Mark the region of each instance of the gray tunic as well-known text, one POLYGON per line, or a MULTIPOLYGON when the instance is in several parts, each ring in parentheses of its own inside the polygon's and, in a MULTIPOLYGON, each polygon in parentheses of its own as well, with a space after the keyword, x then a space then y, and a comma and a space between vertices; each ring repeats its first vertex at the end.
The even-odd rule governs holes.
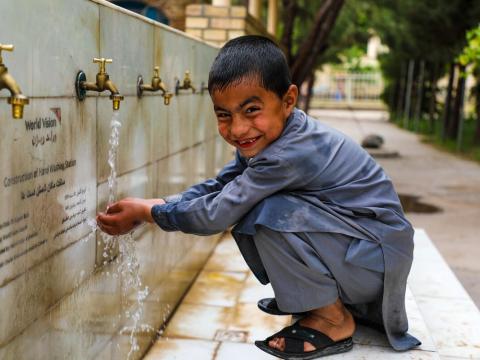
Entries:
POLYGON ((395 350, 406 350, 421 344, 418 340, 407 333, 408 323, 405 308, 406 281, 411 266, 413 253, 413 229, 405 217, 397 195, 389 178, 378 164, 361 147, 348 137, 295 109, 290 116, 280 137, 253 158, 245 159, 237 152, 235 160, 226 165, 217 177, 194 186, 178 196, 168 199, 167 204, 153 206, 151 215, 162 229, 204 235, 221 232, 236 224, 232 232, 244 257, 259 280, 264 284, 268 282, 268 278, 261 264, 255 264, 259 256, 252 245, 257 226, 264 226, 277 232, 320 232, 342 234, 367 241, 360 241, 360 254, 368 254, 368 249, 362 251, 361 247, 373 242, 381 246, 385 265, 383 299, 378 306, 357 307, 358 314, 373 320, 382 319, 390 343, 395 350))

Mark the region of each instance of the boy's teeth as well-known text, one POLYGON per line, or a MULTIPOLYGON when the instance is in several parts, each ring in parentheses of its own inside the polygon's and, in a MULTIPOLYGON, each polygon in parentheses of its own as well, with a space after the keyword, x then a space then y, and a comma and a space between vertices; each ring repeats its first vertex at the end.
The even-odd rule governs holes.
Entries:
POLYGON ((253 139, 241 141, 238 142, 241 144, 250 143, 255 141, 257 139, 255 138, 253 139))

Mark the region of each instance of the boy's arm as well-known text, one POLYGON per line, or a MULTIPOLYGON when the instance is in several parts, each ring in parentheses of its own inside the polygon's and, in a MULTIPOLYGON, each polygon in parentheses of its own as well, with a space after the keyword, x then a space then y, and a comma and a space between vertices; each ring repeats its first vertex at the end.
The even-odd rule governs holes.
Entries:
POLYGON ((225 185, 243 172, 247 165, 244 159, 243 160, 236 151, 235 159, 229 162, 218 174, 215 178, 208 179, 201 183, 192 186, 185 191, 178 194, 171 195, 166 197, 165 200, 168 203, 173 203, 183 201, 187 201, 215 192, 221 191, 225 185))
POLYGON ((174 231, 179 230, 183 232, 205 235, 221 232, 236 223, 254 207, 261 200, 294 184, 302 184, 302 174, 294 170, 287 161, 272 157, 255 160, 238 176, 223 186, 222 189, 190 200, 153 206, 151 212, 153 218, 160 227, 167 231, 174 231))

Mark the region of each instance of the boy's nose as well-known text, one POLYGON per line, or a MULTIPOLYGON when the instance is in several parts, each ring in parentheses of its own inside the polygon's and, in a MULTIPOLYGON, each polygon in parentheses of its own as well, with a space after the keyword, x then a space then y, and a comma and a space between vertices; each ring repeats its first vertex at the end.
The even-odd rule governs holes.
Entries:
POLYGON ((232 120, 230 129, 230 133, 234 140, 241 139, 248 133, 250 127, 249 122, 249 121, 240 117, 233 117, 232 120))

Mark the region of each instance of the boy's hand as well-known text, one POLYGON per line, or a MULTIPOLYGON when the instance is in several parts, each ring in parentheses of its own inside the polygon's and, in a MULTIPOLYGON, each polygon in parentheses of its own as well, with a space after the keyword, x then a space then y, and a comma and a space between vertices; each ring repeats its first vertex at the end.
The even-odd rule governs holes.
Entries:
POLYGON ((153 219, 151 216, 151 209, 154 205, 166 203, 163 199, 152 199, 130 198, 125 198, 109 206, 106 213, 99 213, 96 218, 98 226, 106 233, 112 235, 119 235, 127 233, 145 221, 153 223, 153 219))

